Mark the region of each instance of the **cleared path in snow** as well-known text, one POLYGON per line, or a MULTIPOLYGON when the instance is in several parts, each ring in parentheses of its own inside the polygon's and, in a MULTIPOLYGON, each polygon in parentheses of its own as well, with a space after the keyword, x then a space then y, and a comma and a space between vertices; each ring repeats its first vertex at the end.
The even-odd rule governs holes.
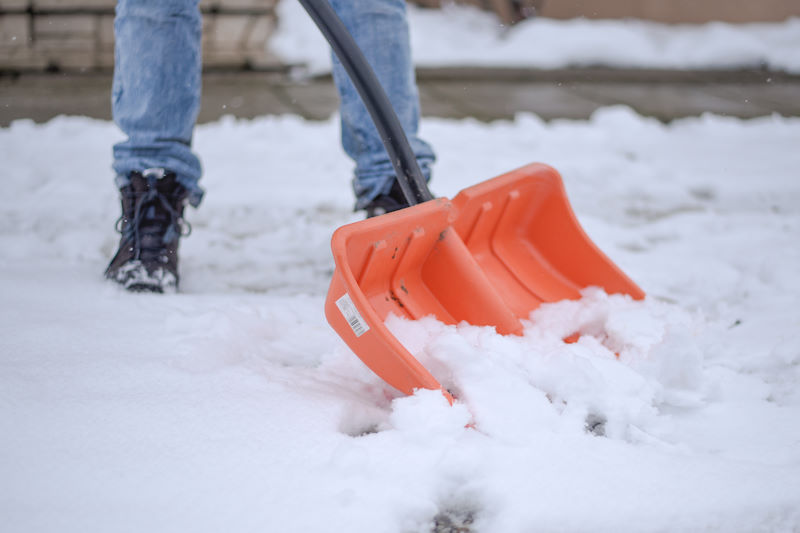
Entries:
MULTIPOLYGON (((762 70, 744 70, 694 71, 596 68, 549 70, 505 68, 437 68, 419 70, 419 87, 424 115, 445 118, 473 117, 483 121, 510 118, 520 112, 534 113, 547 120, 561 118, 584 119, 601 107, 620 104, 630 106, 640 114, 666 120, 699 115, 706 112, 743 118, 771 115, 800 116, 800 75, 762 70)), ((293 80, 283 72, 216 71, 205 74, 200 123, 215 121, 226 114, 248 119, 256 116, 293 114, 316 120, 327 118, 337 110, 338 99, 329 77, 293 80)), ((41 123, 59 115, 79 115, 110 120, 110 73, 89 74, 61 73, 57 74, 30 74, 0 76, 0 126, 6 126, 13 120, 27 117, 41 123)))

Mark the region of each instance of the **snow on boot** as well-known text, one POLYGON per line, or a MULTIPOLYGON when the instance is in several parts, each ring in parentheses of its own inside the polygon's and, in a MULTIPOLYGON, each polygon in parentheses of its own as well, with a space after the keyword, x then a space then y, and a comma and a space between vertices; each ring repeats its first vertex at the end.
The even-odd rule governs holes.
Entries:
POLYGON ((180 236, 189 234, 189 226, 182 218, 188 191, 178 182, 175 174, 161 169, 148 169, 141 173, 135 171, 130 174, 130 184, 120 189, 121 196, 122 214, 116 225, 121 237, 118 250, 105 272, 105 277, 118 283, 126 289, 135 292, 175 292, 178 285, 178 245, 180 236))

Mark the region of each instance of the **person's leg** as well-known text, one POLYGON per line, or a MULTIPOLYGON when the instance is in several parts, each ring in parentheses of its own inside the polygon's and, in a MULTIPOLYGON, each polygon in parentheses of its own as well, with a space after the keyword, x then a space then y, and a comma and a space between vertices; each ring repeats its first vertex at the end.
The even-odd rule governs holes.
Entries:
MULTIPOLYGON (((388 95, 404 129, 424 175, 429 179, 431 165, 435 158, 432 148, 417 136, 420 116, 419 100, 410 49, 410 41, 404 0, 331 0, 331 4, 362 50, 388 95)), ((395 173, 371 118, 340 62, 334 56, 333 75, 341 100, 341 123, 343 148, 356 164, 353 186, 356 197, 356 209, 363 209, 380 195, 389 195, 395 180, 395 173)))
POLYGON ((191 203, 197 206, 203 194, 197 183, 201 174, 201 164, 191 149, 192 135, 200 103, 201 83, 201 34, 202 22, 197 0, 118 0, 115 22, 115 64, 112 95, 112 110, 114 119, 128 139, 114 146, 114 167, 117 177, 117 185, 121 187, 127 184, 131 172, 155 168, 163 168, 175 173, 179 183, 188 189, 191 203))
POLYGON ((114 168, 121 198, 122 213, 117 228, 121 235, 119 246, 104 275, 129 290, 160 292, 176 289, 178 284, 178 240, 186 226, 183 221, 184 206, 187 201, 196 206, 202 198, 202 191, 198 186, 201 170, 200 162, 191 149, 192 134, 200 103, 201 47, 202 22, 197 0, 118 0, 115 24, 115 67, 112 94, 112 108, 114 120, 128 138, 114 146, 114 168))

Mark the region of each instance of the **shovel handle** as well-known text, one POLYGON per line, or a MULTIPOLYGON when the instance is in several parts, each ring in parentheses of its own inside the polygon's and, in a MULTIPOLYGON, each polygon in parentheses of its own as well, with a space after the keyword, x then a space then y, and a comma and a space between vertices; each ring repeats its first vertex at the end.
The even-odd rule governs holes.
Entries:
POLYGON ((398 183, 409 205, 415 205, 434 198, 427 186, 426 181, 417 163, 416 157, 411 147, 389 99, 364 55, 327 0, 299 0, 328 42, 342 64, 371 116, 380 136, 395 171, 398 183))

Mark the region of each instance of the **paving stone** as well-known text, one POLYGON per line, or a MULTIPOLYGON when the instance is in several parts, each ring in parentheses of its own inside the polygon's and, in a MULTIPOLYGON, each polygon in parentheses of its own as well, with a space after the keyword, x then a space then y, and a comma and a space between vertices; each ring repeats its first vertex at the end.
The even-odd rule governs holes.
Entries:
POLYGON ((205 49, 203 53, 203 63, 205 67, 216 68, 234 67, 235 68, 244 68, 247 62, 245 56, 238 50, 205 49))
POLYGON ((98 9, 107 10, 113 10, 116 5, 116 0, 31 0, 31 5, 38 10, 56 10, 60 11, 83 10, 94 10, 98 9))
POLYGON ((110 72, 113 68, 115 59, 113 48, 111 49, 102 49, 96 50, 94 59, 95 63, 94 68, 102 69, 110 72))
POLYGON ((216 120, 225 115, 233 115, 239 117, 252 117, 269 114, 296 114, 298 109, 290 105, 276 92, 275 88, 280 82, 276 74, 246 73, 234 76, 224 73, 206 73, 203 78, 203 100, 198 122, 202 123, 216 120))
POLYGON ((771 83, 738 87, 723 86, 719 88, 719 94, 724 97, 731 98, 735 101, 743 101, 769 113, 776 113, 788 116, 800 116, 800 83, 775 82, 771 83))
POLYGON ((208 45, 220 50, 233 50, 242 48, 246 37, 246 30, 251 21, 251 16, 235 15, 217 15, 213 14, 203 17, 209 20, 208 28, 204 35, 204 37, 208 45))
POLYGON ((273 16, 251 16, 251 23, 248 28, 248 32, 245 39, 247 48, 256 48, 267 49, 267 44, 275 29, 277 24, 277 19, 273 16))
MULTIPOLYGON (((10 70, 17 69, 30 69, 43 70, 48 67, 47 58, 36 53, 31 49, 27 47, 0 47, 0 69, 6 69, 10 70)), ((0 100, 4 100, 6 96, 5 94, 0 100)))
POLYGON ((9 11, 14 12, 23 11, 29 7, 29 0, 0 0, 0 10, 5 11, 9 11))
POLYGON ((97 38, 98 46, 104 49, 113 49, 115 40, 114 27, 114 15, 102 15, 97 18, 97 38))
POLYGON ((293 112, 314 120, 325 120, 338 110, 339 104, 338 94, 331 80, 325 79, 302 83, 284 83, 277 86, 276 90, 295 111, 293 112))
POLYGON ((557 83, 528 83, 502 82, 491 80, 468 80, 461 82, 456 81, 422 82, 426 92, 426 112, 447 117, 470 116, 485 120, 500 118, 510 118, 520 112, 533 112, 545 119, 558 118, 583 118, 591 114, 599 105, 591 100, 582 97, 557 83), (437 102, 445 102, 449 108, 454 108, 455 112, 437 107, 437 102))
POLYGON ((745 88, 725 85, 707 85, 689 84, 685 85, 667 84, 577 83, 568 85, 570 91, 588 100, 594 101, 599 105, 628 105, 641 114, 653 116, 663 120, 668 120, 672 118, 696 115, 705 112, 749 118, 769 114, 774 110, 763 108, 744 96, 745 88))
POLYGON ((26 15, 0 15, 0 46, 7 47, 22 47, 27 46, 31 39, 31 35, 29 29, 29 17, 26 15))
MULTIPOLYGON (((723 83, 658 83, 635 81, 611 82, 615 72, 607 72, 598 77, 601 81, 534 82, 524 81, 500 81, 489 72, 484 80, 474 77, 461 81, 445 76, 419 76, 423 115, 451 118, 475 117, 481 120, 507 119, 520 112, 532 112, 548 120, 558 118, 586 119, 599 106, 619 104, 629 105, 640 113, 664 120, 710 112, 746 118, 776 113, 786 116, 800 116, 800 77, 776 74, 766 77, 780 81, 755 83, 748 81, 735 84, 733 76, 723 83)), ((281 73, 230 71, 213 71, 204 73, 203 100, 199 122, 208 122, 227 114, 243 117, 292 113, 311 119, 326 119, 338 109, 338 95, 329 77, 299 81, 293 80, 281 73)), ((44 121, 63 113, 109 119, 111 74, 24 74, 18 77, 0 75, 0 125, 7 125, 12 119, 25 118, 44 121)), ((562 73, 557 76, 538 74, 536 78, 582 79, 580 73, 562 73)), ((105 56, 96 52, 91 61, 113 61, 108 51, 105 56)), ((67 61, 77 61, 76 56, 52 54, 51 58, 67 61)), ((740 78, 746 80, 755 79, 744 72, 740 78)), ((42 61, 38 56, 29 60, 42 61)))
POLYGON ((69 41, 73 39, 80 40, 88 36, 94 37, 96 26, 96 17, 93 15, 80 15, 43 15, 33 17, 33 25, 34 39, 49 38, 57 38, 69 45, 69 41))
POLYGON ((459 104, 448 98, 443 97, 442 91, 438 90, 431 83, 419 83, 418 87, 420 99, 421 110, 424 115, 444 117, 462 116, 465 111, 459 104))
POLYGON ((200 5, 201 9, 208 10, 224 10, 257 9, 262 10, 273 9, 279 0, 201 0, 200 5))
POLYGON ((106 77, 50 75, 46 74, 32 74, 16 80, 10 77, 0 77, 0 91, 3 95, 0 107, 0 124, 6 126, 11 120, 27 118, 40 123, 59 115, 86 115, 103 119, 110 119, 110 79, 106 77))

